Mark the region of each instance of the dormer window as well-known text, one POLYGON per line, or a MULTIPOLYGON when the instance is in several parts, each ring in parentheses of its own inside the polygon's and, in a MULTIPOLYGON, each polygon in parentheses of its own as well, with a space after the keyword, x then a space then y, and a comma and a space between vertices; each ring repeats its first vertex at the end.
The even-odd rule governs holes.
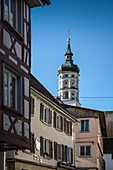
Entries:
POLYGON ((4 20, 5 20, 20 34, 22 34, 22 0, 4 0, 4 20))

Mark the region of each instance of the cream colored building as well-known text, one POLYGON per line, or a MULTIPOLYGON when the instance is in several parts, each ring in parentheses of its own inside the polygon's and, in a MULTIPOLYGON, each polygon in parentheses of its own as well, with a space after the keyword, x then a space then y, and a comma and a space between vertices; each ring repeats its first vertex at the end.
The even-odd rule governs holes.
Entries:
POLYGON ((70 169, 74 170, 75 168, 75 155, 74 151, 75 137, 75 128, 74 126, 77 121, 76 120, 71 114, 62 107, 61 107, 59 103, 41 84, 31 75, 31 147, 31 151, 28 150, 10 151, 7 154, 7 169, 10 170, 27 170, 54 169, 59 169, 61 168, 66 169, 70 169))

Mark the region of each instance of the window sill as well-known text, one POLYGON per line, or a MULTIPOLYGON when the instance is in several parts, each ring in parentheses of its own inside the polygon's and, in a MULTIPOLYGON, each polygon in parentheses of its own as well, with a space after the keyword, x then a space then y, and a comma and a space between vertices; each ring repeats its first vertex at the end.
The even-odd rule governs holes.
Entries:
POLYGON ((69 133, 65 132, 66 135, 71 136, 73 135, 71 134, 67 134, 69 133))
POLYGON ((57 131, 62 132, 63 132, 61 129, 55 128, 57 131))
POLYGON ((8 21, 4 20, 3 21, 4 23, 10 31, 14 33, 19 40, 20 38, 20 41, 24 40, 23 36, 19 34, 13 26, 11 26, 11 25, 8 21))
POLYGON ((53 125, 47 123, 42 120, 41 122, 47 126, 50 127, 53 125))
POLYGON ((89 133, 91 131, 79 131, 79 133, 89 133))
POLYGON ((7 110, 14 113, 15 114, 19 114, 17 115, 23 116, 23 114, 13 109, 9 108, 9 107, 4 105, 3 108, 5 110, 7 110))
POLYGON ((81 158, 91 158, 91 156, 78 156, 81 158))

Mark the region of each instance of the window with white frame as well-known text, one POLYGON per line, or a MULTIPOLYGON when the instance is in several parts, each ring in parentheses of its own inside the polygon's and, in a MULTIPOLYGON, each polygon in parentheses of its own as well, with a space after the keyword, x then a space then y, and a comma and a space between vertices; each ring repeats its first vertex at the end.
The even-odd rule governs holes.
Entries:
POLYGON ((72 148, 68 147, 67 148, 67 163, 71 163, 70 164, 72 163, 72 158, 73 160, 72 156, 73 152, 72 154, 73 151, 72 148))
POLYGON ((4 64, 4 105, 8 107, 21 113, 22 113, 22 77, 16 72, 11 68, 8 66, 4 64))
POLYGON ((48 108, 45 106, 43 105, 45 104, 40 103, 40 120, 45 123, 49 125, 53 124, 52 123, 52 111, 48 108))
POLYGON ((82 157, 91 157, 91 146, 79 146, 79 156, 82 157))
POLYGON ((73 91, 71 95, 71 98, 74 99, 75 97, 75 92, 73 91))
POLYGON ((22 34, 22 5, 23 1, 21 0, 4 0, 4 20, 6 20, 9 24, 10 22, 10 25, 14 28, 15 28, 16 31, 20 34, 22 34))
POLYGON ((69 85, 69 81, 68 80, 64 80, 63 84, 64 88, 67 88, 69 85))
POLYGON ((81 120, 81 132, 89 132, 89 120, 81 120))
POLYGON ((62 160, 62 144, 57 144, 57 159, 62 160))
POLYGON ((61 130, 61 125, 62 121, 61 120, 61 116, 59 115, 56 116, 57 122, 57 129, 61 130))
POLYGON ((67 120, 64 118, 64 132, 69 135, 72 135, 72 122, 67 120))
POLYGON ((73 79, 71 82, 71 86, 74 87, 75 87, 75 81, 73 79))

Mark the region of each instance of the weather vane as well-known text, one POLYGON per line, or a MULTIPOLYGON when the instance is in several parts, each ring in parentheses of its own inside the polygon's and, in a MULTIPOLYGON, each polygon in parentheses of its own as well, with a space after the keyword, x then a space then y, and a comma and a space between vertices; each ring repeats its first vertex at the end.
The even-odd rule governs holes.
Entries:
POLYGON ((70 35, 70 28, 68 28, 68 42, 70 42, 70 37, 69 39, 70 35))

